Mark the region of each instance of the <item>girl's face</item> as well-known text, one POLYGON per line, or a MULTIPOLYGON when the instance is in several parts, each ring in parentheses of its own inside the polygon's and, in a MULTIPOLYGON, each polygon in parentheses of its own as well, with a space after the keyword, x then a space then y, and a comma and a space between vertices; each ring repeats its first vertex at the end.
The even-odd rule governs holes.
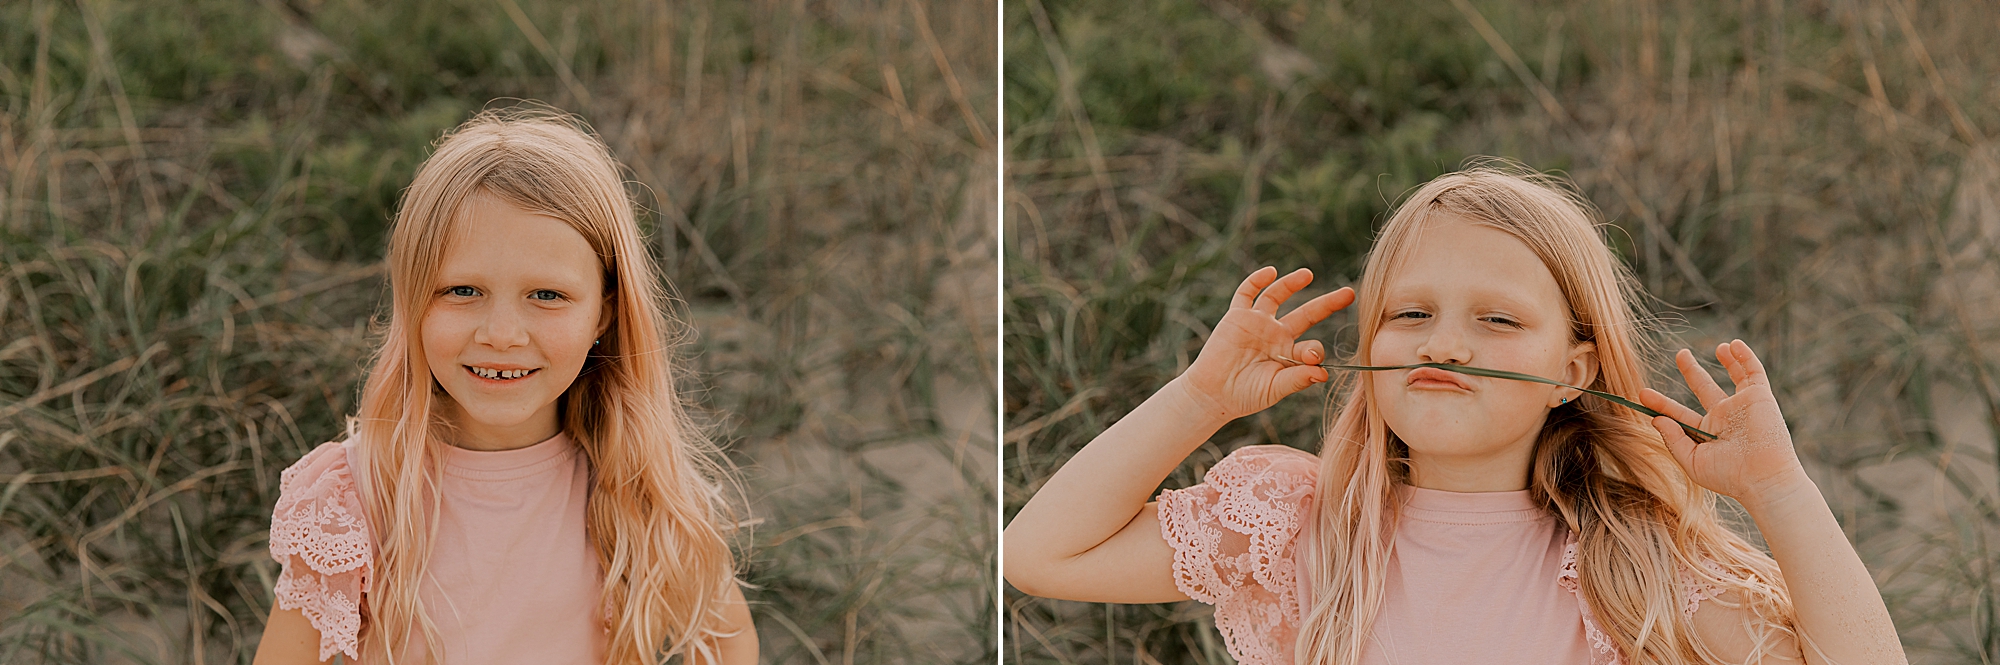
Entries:
POLYGON ((464 226, 450 244, 440 268, 438 285, 422 322, 421 337, 430 372, 451 398, 442 402, 442 415, 458 429, 459 447, 482 450, 505 450, 531 445, 555 435, 559 429, 557 400, 578 376, 595 340, 603 334, 610 321, 600 262, 587 241, 564 221, 518 208, 498 197, 483 193, 470 197, 464 226))
MULTIPOLYGON (((1554 276, 1524 243, 1505 232, 1449 215, 1431 218, 1403 264, 1387 279, 1381 320, 1371 344, 1369 365, 1399 365, 1426 362, 1466 365, 1525 373, 1586 386, 1597 371, 1591 343, 1572 343, 1568 308, 1554 276)), ((1376 404, 1388 426, 1410 448, 1413 486, 1458 491, 1505 491, 1525 488, 1535 441, 1551 408, 1576 391, 1542 384, 1472 376, 1426 368, 1414 370, 1369 373, 1376 404)))

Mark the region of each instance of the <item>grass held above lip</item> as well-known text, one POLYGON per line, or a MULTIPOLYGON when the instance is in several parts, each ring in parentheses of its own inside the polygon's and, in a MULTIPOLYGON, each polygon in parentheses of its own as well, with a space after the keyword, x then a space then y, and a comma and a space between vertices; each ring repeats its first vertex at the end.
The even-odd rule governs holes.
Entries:
MULTIPOLYGON (((1331 370, 1366 371, 1381 371, 1426 368, 1433 368, 1462 374, 1538 383, 1569 388, 1600 397, 1652 417, 1660 417, 1664 414, 1615 394, 1573 386, 1560 382, 1532 375, 1501 370, 1437 363, 1419 363, 1415 364, 1392 366, 1373 366, 1322 364, 1317 366, 1331 370)), ((1699 443, 1714 440, 1716 436, 1675 419, 1677 424, 1699 443)))

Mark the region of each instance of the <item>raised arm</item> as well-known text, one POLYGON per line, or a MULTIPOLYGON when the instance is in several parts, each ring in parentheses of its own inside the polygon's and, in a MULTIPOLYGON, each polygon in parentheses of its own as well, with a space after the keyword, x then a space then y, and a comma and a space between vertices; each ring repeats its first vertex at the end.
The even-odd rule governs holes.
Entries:
POLYGON ((1676 354, 1676 364, 1708 415, 1702 415, 1649 388, 1642 395, 1642 402, 1655 409, 1719 435, 1716 440, 1697 444, 1667 417, 1654 418, 1653 425, 1662 433, 1677 460, 1697 484, 1738 500, 1754 519, 1780 569, 1797 615, 1798 630, 1807 643, 1796 646, 1807 662, 1817 665, 1882 665, 1907 663, 1898 635, 1875 583, 1842 531, 1819 490, 1802 469, 1760 360, 1741 340, 1718 346, 1717 356, 1735 384, 1737 393, 1728 396, 1685 349, 1676 354))
POLYGON ((1312 282, 1311 272, 1302 269, 1281 278, 1268 266, 1251 274, 1237 289, 1229 307, 1190 368, 1092 440, 1042 486, 1008 526, 1003 536, 1005 579, 1026 594, 1071 600, 1134 603, 1186 600, 1172 580, 1173 551, 1161 536, 1155 505, 1147 502, 1158 484, 1196 448, 1230 420, 1261 411, 1290 394, 1327 379, 1326 371, 1316 366, 1325 356, 1319 341, 1297 341, 1308 328, 1353 302, 1353 290, 1344 288, 1319 296, 1280 318, 1279 305, 1312 282))

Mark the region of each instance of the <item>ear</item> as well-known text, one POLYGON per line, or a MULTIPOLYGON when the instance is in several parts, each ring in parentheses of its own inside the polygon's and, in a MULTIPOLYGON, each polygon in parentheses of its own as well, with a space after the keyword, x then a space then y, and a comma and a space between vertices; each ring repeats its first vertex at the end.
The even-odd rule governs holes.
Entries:
MULTIPOLYGON (((1599 368, 1599 361, 1594 342, 1585 341, 1572 344, 1568 354, 1568 359, 1559 379, 1570 386, 1587 387, 1597 379, 1599 368)), ((1581 395, 1578 391, 1559 387, 1552 396, 1553 399, 1573 401, 1581 395)), ((1562 405, 1563 401, 1559 401, 1550 408, 1562 405)))
POLYGON ((617 315, 615 296, 611 294, 606 294, 601 303, 599 316, 595 330, 594 338, 602 339, 609 330, 617 315))

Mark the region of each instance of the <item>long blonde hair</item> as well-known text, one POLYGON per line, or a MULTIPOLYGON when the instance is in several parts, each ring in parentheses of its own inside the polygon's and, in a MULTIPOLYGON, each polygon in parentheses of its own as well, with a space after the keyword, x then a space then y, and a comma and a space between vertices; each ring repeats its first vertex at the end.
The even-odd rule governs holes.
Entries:
MULTIPOLYGON (((1683 583, 1709 583, 1764 618, 1757 637, 1761 649, 1774 645, 1774 636, 1791 633, 1793 610, 1774 561, 1720 523, 1714 494, 1690 482, 1646 417, 1587 394, 1551 411, 1535 446, 1529 488, 1532 498, 1576 535, 1579 584, 1591 612, 1628 663, 1686 664, 1720 660, 1696 636, 1683 612, 1683 583)), ((1571 315, 1573 342, 1593 342, 1600 369, 1590 388, 1635 398, 1649 381, 1643 359, 1656 353, 1640 326, 1635 282, 1600 237, 1591 206, 1564 181, 1497 160, 1486 160, 1428 182, 1408 196, 1388 220, 1367 260, 1358 291, 1360 335, 1353 362, 1366 365, 1383 310, 1383 296, 1393 272, 1411 251, 1428 220, 1443 214, 1501 230, 1527 244, 1556 278, 1571 315)), ((1315 591, 1295 648, 1301 663, 1358 663, 1382 603, 1398 508, 1393 485, 1407 480, 1408 451, 1374 406, 1371 382, 1347 377, 1331 403, 1315 496, 1316 516, 1306 556, 1315 591)))
POLYGON ((729 477, 713 445, 692 421, 673 382, 677 327, 666 317, 664 284, 638 229, 631 200, 609 150, 573 117, 533 109, 483 112, 447 134, 420 169, 398 208, 389 251, 393 306, 349 436, 357 440, 365 506, 378 543, 376 566, 365 596, 363 647, 370 660, 391 661, 420 629, 433 659, 438 641, 419 594, 435 539, 443 423, 437 419, 438 388, 423 355, 420 324, 435 292, 438 269, 471 197, 482 193, 565 222, 585 238, 600 259, 612 324, 559 402, 561 428, 584 452, 591 470, 586 529, 602 571, 609 663, 655 663, 676 652, 713 660, 711 644, 722 600, 734 580, 733 557, 724 535, 730 514, 720 486, 729 477))

